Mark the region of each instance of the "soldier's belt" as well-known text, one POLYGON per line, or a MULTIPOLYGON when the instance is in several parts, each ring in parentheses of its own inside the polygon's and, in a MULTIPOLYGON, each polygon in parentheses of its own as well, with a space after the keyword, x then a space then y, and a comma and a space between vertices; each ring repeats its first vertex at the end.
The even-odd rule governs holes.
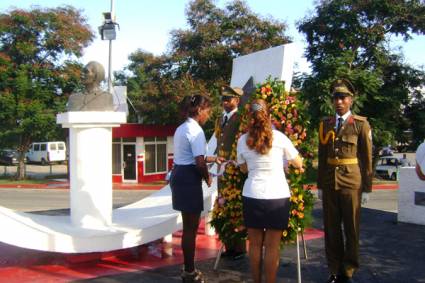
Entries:
POLYGON ((327 158, 327 163, 330 165, 334 165, 338 166, 339 165, 343 165, 358 164, 358 159, 356 158, 347 158, 343 159, 327 158))

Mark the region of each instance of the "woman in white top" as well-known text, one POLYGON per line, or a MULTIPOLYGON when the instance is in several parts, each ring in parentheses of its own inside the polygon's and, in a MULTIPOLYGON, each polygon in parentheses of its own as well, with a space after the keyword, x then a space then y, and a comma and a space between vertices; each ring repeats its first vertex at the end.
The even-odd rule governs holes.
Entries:
POLYGON ((207 169, 206 162, 215 162, 220 163, 221 159, 214 157, 206 157, 206 151, 207 145, 204 133, 201 127, 209 118, 211 109, 211 103, 208 97, 200 95, 192 95, 184 98, 181 104, 182 115, 187 119, 177 129, 174 135, 174 167, 171 174, 170 183, 173 209, 181 211, 183 223, 183 231, 181 244, 184 257, 184 269, 181 276, 184 282, 204 282, 202 275, 194 266, 194 261, 196 241, 196 236, 199 224, 200 215, 203 208, 203 202, 202 179, 210 186, 212 179, 207 169))
POLYGON ((292 143, 283 133, 272 129, 269 112, 265 100, 256 99, 250 104, 248 132, 239 138, 237 146, 237 160, 241 170, 248 173, 248 177, 245 181, 242 194, 244 223, 248 230, 250 264, 254 282, 261 283, 262 271, 263 245, 265 248, 264 263, 266 282, 275 282, 279 261, 280 242, 283 230, 288 226, 290 202, 290 191, 284 173, 284 159, 297 168, 302 168, 302 160, 292 143))

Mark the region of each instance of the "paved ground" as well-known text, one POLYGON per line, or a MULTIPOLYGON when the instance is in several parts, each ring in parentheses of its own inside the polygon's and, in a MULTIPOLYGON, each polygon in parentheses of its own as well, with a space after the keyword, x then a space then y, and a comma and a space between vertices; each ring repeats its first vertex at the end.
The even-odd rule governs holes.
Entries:
MULTIPOLYGON (((397 190, 386 191, 382 190, 374 193, 368 206, 362 209, 361 236, 361 259, 362 267, 355 276, 356 282, 367 283, 388 283, 425 282, 425 226, 397 223, 396 205, 395 201, 397 190)), ((206 274, 209 283, 250 282, 248 259, 244 259, 239 261, 221 260, 218 272, 212 270, 214 259, 197 262, 198 267, 206 274)), ((99 277, 95 279, 83 280, 77 282, 156 282, 160 283, 171 282, 180 282, 179 277, 180 266, 170 266, 149 271, 125 273, 113 276, 99 277)), ((316 239, 307 242, 308 260, 302 259, 302 282, 324 282, 327 277, 323 239, 316 239)), ((288 246, 282 251, 281 263, 278 274, 280 282, 297 282, 296 263, 296 251, 295 246, 288 246)), ((314 227, 322 229, 321 218, 321 203, 317 201, 314 211, 314 227)))
MULTIPOLYGON (((46 211, 53 210, 50 214, 56 213, 55 210, 66 210, 70 208, 69 190, 63 189, 38 189, 0 188, 0 205, 15 210, 28 212, 37 211, 46 211)), ((114 208, 120 207, 137 201, 147 196, 153 192, 152 190, 113 190, 113 200, 114 208)))
MULTIPOLYGON (((425 226, 397 223, 397 190, 376 190, 371 196, 369 204, 362 209, 361 236, 361 257, 362 267, 356 275, 357 282, 368 283, 425 282, 425 226)), ((68 190, 52 189, 0 189, 0 205, 24 211, 35 211, 46 214, 68 214, 68 190)), ((128 262, 127 266, 132 267, 131 271, 126 270, 122 263, 114 265, 115 270, 113 275, 105 276, 93 275, 98 277, 74 282, 156 282, 160 283, 171 282, 180 282, 179 276, 181 264, 169 265, 165 259, 163 267, 146 269, 142 267, 143 271, 135 272, 141 264, 136 261, 128 262)), ((249 266, 247 258, 236 262, 224 259, 220 261, 219 270, 213 271, 214 258, 197 261, 197 266, 205 273, 209 283, 250 282, 249 266)), ((323 238, 307 241, 308 260, 302 259, 302 282, 324 282, 327 276, 327 272, 324 253, 323 238)), ((296 250, 294 245, 287 247, 282 251, 278 282, 297 282, 296 263, 296 250)), ((153 191, 114 191, 114 206, 120 206, 140 199, 153 191)), ((315 220, 313 226, 317 229, 322 229, 321 216, 321 204, 318 200, 313 211, 315 220)), ((87 272, 87 266, 72 265, 70 269, 79 274, 87 272)), ((21 266, 28 271, 42 272, 36 265, 21 266)), ((0 270, 13 265, 14 260, 20 265, 20 260, 9 258, 9 262, 1 267, 0 270)), ((22 254, 30 255, 35 263, 39 260, 36 252, 26 252, 22 254)), ((19 282, 45 282, 32 280, 19 282)), ((56 275, 60 276, 60 272, 54 268, 56 275)), ((0 276, 0 282, 4 282, 0 276)), ((109 273, 99 273, 104 275, 109 273)))

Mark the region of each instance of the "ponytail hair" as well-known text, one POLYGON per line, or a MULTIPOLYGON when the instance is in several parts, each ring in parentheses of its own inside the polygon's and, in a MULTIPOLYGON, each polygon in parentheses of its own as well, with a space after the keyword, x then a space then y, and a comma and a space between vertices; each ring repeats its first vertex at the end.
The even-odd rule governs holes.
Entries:
POLYGON ((250 120, 248 128, 247 138, 246 143, 249 148, 255 151, 260 154, 267 154, 270 150, 272 146, 273 136, 272 131, 272 127, 270 119, 267 105, 265 101, 261 99, 254 99, 249 107, 249 112, 250 120))
POLYGON ((198 115, 199 111, 207 108, 211 108, 211 103, 210 99, 206 96, 198 94, 192 94, 194 95, 184 97, 180 104, 180 110, 182 117, 186 119, 190 117, 194 117, 198 115))

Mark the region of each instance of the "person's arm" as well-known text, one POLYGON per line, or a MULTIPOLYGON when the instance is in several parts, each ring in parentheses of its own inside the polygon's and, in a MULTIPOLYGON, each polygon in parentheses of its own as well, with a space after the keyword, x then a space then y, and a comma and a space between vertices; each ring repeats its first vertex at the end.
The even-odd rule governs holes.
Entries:
POLYGON ((245 163, 241 164, 239 164, 239 168, 242 173, 246 174, 248 171, 247 164, 245 163))
POLYGON ((303 168, 303 161, 302 157, 299 156, 301 155, 297 155, 294 159, 288 161, 288 164, 293 166, 294 167, 301 170, 302 172, 303 168))
POLYGON ((424 163, 425 155, 425 142, 424 142, 420 144, 416 151, 415 156, 416 154, 415 160, 416 165, 415 167, 418 178, 425 181, 425 161, 424 163))
POLYGON ((365 120, 361 128, 359 138, 358 147, 358 151, 357 149, 359 162, 362 178, 362 184, 361 189, 363 193, 370 193, 372 190, 372 181, 373 177, 372 162, 372 144, 371 129, 368 122, 365 120))
POLYGON ((195 159, 196 167, 202 177, 205 181, 207 183, 208 187, 210 187, 212 182, 212 178, 209 173, 208 170, 206 162, 204 156, 200 155, 201 156, 196 156, 195 159))
POLYGON ((222 157, 214 156, 206 156, 205 159, 206 163, 214 163, 214 162, 218 164, 220 164, 227 160, 226 159, 222 157))
POLYGON ((416 171, 418 178, 425 181, 425 175, 423 174, 421 169, 418 163, 416 163, 416 171))
POLYGON ((243 148, 245 147, 243 143, 245 143, 245 140, 243 140, 242 136, 238 139, 237 144, 237 161, 240 171, 245 174, 248 172, 247 164, 245 159, 242 154, 243 148))
POLYGON ((206 149, 207 145, 204 133, 203 131, 199 131, 196 136, 193 137, 190 141, 192 153, 194 157, 196 167, 202 178, 206 182, 208 186, 211 186, 212 181, 212 177, 210 176, 206 162, 206 149))
POLYGON ((281 140, 283 148, 284 148, 283 153, 283 157, 284 163, 287 162, 287 165, 295 167, 296 169, 300 169, 301 172, 303 172, 303 160, 298 151, 295 147, 293 143, 291 141, 287 136, 283 134, 284 135, 278 135, 278 137, 280 136, 283 138, 278 140, 281 140))

